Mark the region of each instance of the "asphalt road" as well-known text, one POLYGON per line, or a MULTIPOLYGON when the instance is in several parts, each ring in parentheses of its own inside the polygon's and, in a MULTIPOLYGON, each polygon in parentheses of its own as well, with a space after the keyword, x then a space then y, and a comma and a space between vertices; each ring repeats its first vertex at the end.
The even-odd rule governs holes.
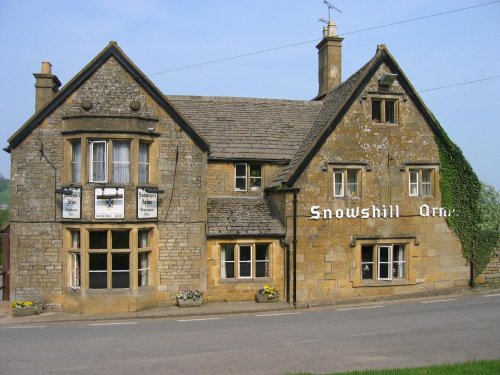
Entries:
POLYGON ((315 373, 372 368, 410 367, 433 364, 461 362, 466 360, 500 358, 500 294, 492 295, 441 298, 434 300, 396 302, 347 308, 323 308, 275 313, 214 316, 199 318, 58 323, 39 325, 0 326, 0 374, 57 374, 61 373, 108 374, 282 374, 289 372, 307 371, 315 373))

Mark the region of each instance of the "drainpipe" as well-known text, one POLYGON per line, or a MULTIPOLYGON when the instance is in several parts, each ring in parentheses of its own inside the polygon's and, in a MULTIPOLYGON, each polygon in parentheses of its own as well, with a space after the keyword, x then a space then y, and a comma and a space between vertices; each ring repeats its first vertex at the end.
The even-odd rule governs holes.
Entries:
POLYGON ((300 189, 293 189, 293 238, 292 242, 293 252, 293 304, 295 308, 297 301, 296 296, 296 292, 297 286, 296 288, 297 280, 296 274, 297 268, 297 196, 300 189))

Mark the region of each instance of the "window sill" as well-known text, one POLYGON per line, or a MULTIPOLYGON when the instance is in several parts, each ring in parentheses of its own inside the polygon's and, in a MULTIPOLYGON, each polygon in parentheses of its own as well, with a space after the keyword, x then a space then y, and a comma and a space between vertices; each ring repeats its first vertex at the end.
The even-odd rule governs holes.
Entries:
POLYGON ((356 287, 383 287, 400 286, 404 286, 412 284, 406 279, 398 279, 396 280, 361 280, 358 286, 356 287))
POLYGON ((222 283, 269 283, 273 282, 273 279, 269 277, 258 277, 254 278, 221 278, 220 281, 222 283))
POLYGON ((133 291, 129 288, 117 288, 115 289, 87 289, 87 292, 86 290, 87 295, 120 295, 131 294, 132 292, 133 291))

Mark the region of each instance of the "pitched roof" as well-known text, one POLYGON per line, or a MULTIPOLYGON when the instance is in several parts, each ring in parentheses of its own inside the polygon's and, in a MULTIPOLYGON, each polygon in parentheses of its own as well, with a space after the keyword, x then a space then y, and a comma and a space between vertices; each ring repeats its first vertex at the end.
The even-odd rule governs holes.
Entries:
POLYGON ((285 166, 274 181, 267 188, 276 188, 284 184, 289 187, 293 185, 311 160, 334 130, 358 95, 359 95, 366 84, 373 76, 382 63, 386 63, 393 72, 397 73, 399 82, 416 104, 420 112, 426 119, 434 133, 440 136, 442 130, 432 114, 427 108, 400 67, 384 45, 379 45, 373 58, 349 78, 325 96, 323 100, 324 105, 301 145, 289 164, 285 166))
POLYGON ((207 204, 207 237, 280 237, 285 235, 284 229, 273 210, 265 200, 261 198, 209 198, 207 204))
POLYGON ((146 76, 125 54, 118 46, 116 42, 110 42, 99 54, 59 91, 51 101, 37 112, 19 129, 8 139, 9 145, 8 150, 17 146, 47 117, 87 79, 102 65, 111 57, 114 57, 122 66, 145 90, 181 127, 203 151, 208 149, 208 144, 195 127, 179 114, 179 112, 175 107, 146 76))
POLYGON ((184 96, 166 96, 192 124, 193 123, 210 145, 209 159, 214 160, 250 160, 289 161, 296 152, 321 109, 323 103, 307 101, 220 97, 184 96))

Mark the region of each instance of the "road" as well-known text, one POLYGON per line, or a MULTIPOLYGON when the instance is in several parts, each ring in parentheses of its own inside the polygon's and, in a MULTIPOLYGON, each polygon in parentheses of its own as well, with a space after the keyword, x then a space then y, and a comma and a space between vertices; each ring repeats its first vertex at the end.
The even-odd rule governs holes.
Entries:
POLYGON ((473 359, 489 359, 500 358, 500 294, 478 296, 448 297, 435 300, 416 300, 338 308, 331 307, 275 313, 214 316, 199 318, 57 323, 49 323, 42 325, 13 325, 0 327, 0 374, 58 374, 62 373, 103 374, 281 374, 289 372, 307 371, 317 373, 372 368, 410 367, 433 364, 460 362, 473 359))

